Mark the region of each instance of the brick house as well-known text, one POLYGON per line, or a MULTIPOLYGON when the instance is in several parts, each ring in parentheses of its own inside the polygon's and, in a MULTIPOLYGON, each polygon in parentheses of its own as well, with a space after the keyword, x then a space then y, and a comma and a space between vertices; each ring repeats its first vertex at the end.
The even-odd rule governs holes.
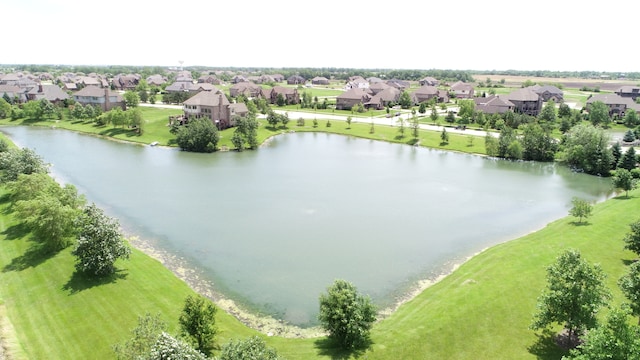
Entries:
POLYGON ((640 112, 640 104, 635 103, 631 97, 623 97, 617 94, 604 94, 602 93, 600 94, 591 95, 586 102, 586 108, 588 112, 591 103, 598 101, 602 102, 609 107, 609 116, 615 117, 622 118, 629 109, 633 109, 640 112))
POLYGON ((475 103, 475 107, 476 111, 480 111, 486 114, 502 114, 508 111, 514 111, 515 105, 508 100, 499 97, 494 95, 487 97, 477 97, 473 99, 475 103))
POLYGON ((360 104, 364 104, 370 101, 372 97, 371 93, 366 89, 355 88, 344 92, 336 98, 336 109, 341 110, 350 110, 354 106, 360 104))
POLYGON ((226 97, 222 92, 202 91, 184 101, 183 106, 184 117, 187 121, 196 118, 207 118, 217 125, 219 129, 224 129, 233 126, 231 122, 231 114, 230 103, 226 97))
POLYGON ((542 98, 540 95, 528 88, 523 88, 514 91, 508 94, 499 96, 501 99, 510 101, 514 106, 514 110, 520 113, 532 116, 537 116, 542 108, 542 98))
POLYGON ((276 86, 271 89, 262 89, 261 95, 268 101, 272 104, 276 104, 280 94, 284 99, 287 104, 296 104, 300 103, 300 99, 299 94, 297 89, 295 88, 280 86, 276 86))
POLYGON ((247 97, 253 98, 259 96, 262 90, 261 86, 251 82, 241 82, 231 86, 229 89, 230 95, 232 97, 236 97, 240 95, 243 95, 247 97))
POLYGON ((632 98, 635 102, 637 98, 640 97, 640 87, 636 86, 622 86, 615 91, 615 95, 616 94, 624 98, 632 98))
POLYGON ((297 75, 293 75, 288 78, 287 79, 287 84, 294 85, 303 84, 307 81, 306 80, 304 77, 297 75))
POLYGON ((108 88, 102 88, 95 86, 88 86, 73 94, 73 99, 84 106, 89 105, 101 107, 102 111, 108 111, 117 107, 126 110, 125 102, 123 98, 120 94, 113 92, 108 88))
POLYGON ((450 90, 455 97, 456 98, 470 99, 473 98, 474 94, 474 89, 472 85, 470 84, 459 81, 450 86, 450 90))

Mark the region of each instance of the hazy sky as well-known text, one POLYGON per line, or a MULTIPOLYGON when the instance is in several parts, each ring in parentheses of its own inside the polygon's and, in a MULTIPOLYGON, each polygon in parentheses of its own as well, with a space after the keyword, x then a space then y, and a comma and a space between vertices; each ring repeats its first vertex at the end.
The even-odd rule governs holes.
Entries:
POLYGON ((3 37, 0 41, 0 64, 160 65, 191 65, 253 67, 331 67, 366 68, 502 70, 579 70, 640 72, 636 27, 640 2, 633 0, 611 0, 598 3, 566 0, 502 1, 489 0, 425 1, 416 0, 374 1, 330 0, 315 1, 213 0, 140 1, 130 0, 88 1, 84 0, 19 0, 2 4, 3 37))

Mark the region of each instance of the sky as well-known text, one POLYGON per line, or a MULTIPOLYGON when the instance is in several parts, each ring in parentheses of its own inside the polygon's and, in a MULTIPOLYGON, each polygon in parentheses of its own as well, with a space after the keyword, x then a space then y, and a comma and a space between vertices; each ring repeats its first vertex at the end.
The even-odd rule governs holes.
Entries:
POLYGON ((75 0, 22 0, 5 2, 2 6, 4 35, 0 41, 0 64, 130 65, 179 66, 182 60, 184 66, 302 68, 315 67, 409 69, 597 71, 612 72, 640 72, 640 63, 635 30, 640 2, 633 0, 612 0, 597 3, 568 0, 546 0, 524 1, 489 0, 426 1, 414 0, 377 1, 345 0, 299 1, 285 0, 201 0, 151 1, 121 0, 97 1, 75 0))

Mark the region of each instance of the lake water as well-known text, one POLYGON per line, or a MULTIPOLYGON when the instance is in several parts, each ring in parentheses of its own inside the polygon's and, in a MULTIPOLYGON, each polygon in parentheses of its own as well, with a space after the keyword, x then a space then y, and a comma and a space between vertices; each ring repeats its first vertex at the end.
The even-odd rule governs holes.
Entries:
POLYGON ((452 265, 487 247, 529 233, 567 214, 573 196, 595 201, 602 200, 612 192, 610 182, 606 179, 571 172, 563 166, 526 162, 513 162, 321 133, 296 133, 279 136, 257 151, 198 154, 171 149, 118 143, 62 130, 31 127, 8 127, 0 129, 21 146, 32 148, 52 165, 52 173, 61 180, 76 185, 79 191, 119 220, 126 230, 187 261, 205 274, 219 292, 256 312, 270 315, 302 327, 317 324, 318 296, 338 277, 355 284, 362 293, 369 294, 381 308, 391 305, 419 280, 431 278, 448 271, 452 265))

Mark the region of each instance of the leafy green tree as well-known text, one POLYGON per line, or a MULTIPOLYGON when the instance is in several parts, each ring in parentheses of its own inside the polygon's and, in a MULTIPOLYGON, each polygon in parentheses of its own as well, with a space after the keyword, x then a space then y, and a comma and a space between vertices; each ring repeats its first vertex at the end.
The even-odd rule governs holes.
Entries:
POLYGON ((613 309, 607 317, 606 323, 591 330, 587 333, 582 344, 579 345, 576 349, 572 349, 569 356, 561 358, 564 360, 636 360, 640 359, 640 331, 638 327, 629 324, 627 320, 628 314, 626 310, 620 309, 613 309))
POLYGON ((76 103, 73 107, 73 108, 70 112, 71 117, 75 119, 81 120, 86 118, 85 114, 84 107, 81 103, 76 103))
POLYGON ((412 135, 414 139, 414 140, 418 140, 419 136, 420 123, 419 122, 418 118, 414 116, 411 123, 412 135))
POLYGON ((448 111, 446 116, 445 117, 445 121, 449 123, 454 123, 455 121, 455 116, 453 112, 454 111, 448 111))
MULTIPOLYGON (((241 138, 243 142, 243 148, 245 143, 247 143, 250 149, 256 149, 259 145, 257 137, 257 132, 259 124, 254 113, 250 113, 243 117, 238 116, 234 118, 236 125, 236 131, 234 131, 234 137, 236 132, 238 135, 236 141, 237 143, 241 138)), ((239 149, 234 141, 234 146, 239 149)), ((233 143, 233 137, 232 140, 233 143)))
POLYGON ((622 149, 620 143, 621 142, 616 142, 611 146, 612 160, 612 165, 613 169, 617 168, 618 163, 622 157, 622 149))
POLYGON ((357 348, 367 344, 369 337, 369 332, 376 317, 376 310, 370 299, 359 294, 355 286, 344 280, 336 280, 327 290, 326 294, 321 294, 320 299, 320 303, 319 320, 323 329, 329 332, 329 337, 340 343, 343 348, 357 348))
POLYGON ((280 117, 280 121, 285 129, 286 127, 287 129, 287 124, 289 123, 290 119, 288 115, 288 113, 284 113, 286 114, 282 114, 278 117, 280 117))
POLYGON ((584 331, 595 327, 597 322, 597 313, 600 307, 605 306, 611 296, 605 285, 606 276, 598 264, 592 265, 582 258, 579 251, 570 249, 565 251, 557 258, 556 262, 547 268, 547 288, 538 299, 537 310, 530 328, 536 330, 545 328, 554 323, 563 324, 568 331, 569 341, 575 346, 584 331))
POLYGON ((311 107, 312 97, 311 93, 307 91, 303 91, 302 94, 301 104, 301 108, 307 108, 311 107))
POLYGON ((181 340, 173 337, 165 332, 162 332, 158 337, 151 350, 148 356, 142 359, 149 360, 206 360, 208 356, 193 348, 188 344, 181 340))
POLYGON ((12 100, 10 96, 9 96, 7 92, 4 92, 2 99, 6 102, 11 105, 13 104, 13 98, 12 100))
POLYGON ((420 114, 424 114, 426 113, 427 103, 425 102, 421 102, 423 103, 420 103, 418 111, 420 114))
POLYGON ((505 157, 506 159, 520 160, 523 158, 523 154, 524 150, 522 144, 519 140, 516 139, 509 143, 506 150, 505 157))
POLYGON ((236 128, 231 138, 231 141, 235 149, 240 152, 244 150, 245 139, 241 132, 238 128, 236 128))
POLYGON ((405 122, 403 118, 401 117, 400 116, 397 120, 398 125, 398 130, 399 136, 400 138, 404 138, 405 134, 405 122))
POLYGON ((624 136, 623 137, 623 141, 628 142, 632 142, 636 140, 636 138, 635 134, 633 130, 629 130, 627 131, 626 131, 624 136))
POLYGON ((499 141, 496 137, 492 136, 489 132, 485 136, 485 150, 488 156, 496 157, 499 156, 499 141))
POLYGON ((280 121, 278 114, 273 111, 270 111, 267 115, 267 121, 271 127, 275 129, 280 121))
POLYGON ((624 120, 624 124, 629 127, 634 127, 638 125, 640 125, 640 118, 637 113, 634 109, 630 109, 625 113, 624 120))
POLYGON ((58 251, 68 246, 76 233, 75 221, 81 215, 80 206, 84 202, 84 198, 77 195, 76 188, 70 185, 62 189, 56 182, 49 183, 42 177, 46 174, 35 174, 31 175, 20 175, 17 180, 18 184, 13 185, 13 190, 22 191, 40 188, 41 192, 28 194, 22 193, 22 199, 15 201, 16 212, 37 240, 45 244, 46 248, 51 251, 58 251), (37 179, 29 179, 28 176, 37 176, 37 179))
POLYGON ((46 118, 51 118, 55 116, 55 107, 49 100, 45 99, 40 99, 42 100, 38 100, 38 103, 41 108, 41 112, 43 117, 46 118))
POLYGON ((448 132, 447 132, 445 127, 444 126, 440 136, 441 140, 443 144, 448 144, 449 140, 449 136, 448 132))
POLYGON ((458 103, 459 107, 459 111, 458 114, 461 118, 461 123, 464 124, 469 124, 474 116, 475 110, 475 102, 472 100, 459 100, 458 103))
POLYGON ((635 150, 633 146, 632 146, 627 149, 627 150, 622 156, 619 161, 616 168, 620 169, 620 168, 629 170, 630 171, 636 168, 637 158, 635 150))
POLYGON ((11 110, 12 110, 11 104, 4 99, 0 97, 0 119, 10 118, 11 114, 11 110))
MULTIPOLYGON (((639 321, 638 323, 640 326, 640 262, 636 261, 628 267, 628 272, 619 279, 618 284, 627 299, 632 315, 639 317, 639 321)), ((640 223, 638 223, 638 230, 640 231, 640 223)), ((640 237, 640 232, 638 234, 640 237)))
POLYGON ((276 100, 276 104, 280 107, 284 106, 286 104, 286 100, 283 95, 279 93, 277 96, 276 100))
POLYGON ((609 176, 613 159, 611 151, 608 147, 610 137, 605 131, 590 124, 578 124, 570 129, 564 136, 561 147, 563 151, 560 158, 573 168, 591 174, 605 176, 609 176))
POLYGON ((190 120, 188 124, 179 128, 176 135, 176 141, 179 147, 185 151, 198 152, 212 152, 216 151, 220 136, 216 126, 208 119, 203 118, 190 120))
POLYGON ((114 263, 118 259, 127 259, 131 252, 119 230, 119 224, 117 220, 106 215, 103 211, 94 204, 90 204, 83 209, 82 215, 79 219, 78 223, 80 231, 78 238, 77 244, 72 253, 76 258, 75 270, 94 276, 103 276, 113 274, 116 270, 114 263))
POLYGON ((127 107, 136 107, 139 105, 140 101, 140 97, 137 92, 131 91, 126 91, 123 96, 125 103, 127 107))
POLYGON ((615 172, 612 181, 614 188, 622 190, 626 192, 626 197, 629 198, 629 191, 634 189, 637 185, 637 180, 633 178, 632 173, 628 170, 624 168, 619 168, 615 170, 615 172))
POLYGON ((640 255, 640 219, 630 224, 630 228, 631 228, 630 232, 625 235, 624 239, 625 246, 624 248, 633 252, 638 255, 640 255))
POLYGON ((571 109, 568 105, 563 102, 561 103, 560 104, 558 110, 558 116, 562 118, 567 118, 571 116, 571 109))
POLYGON ((555 103, 552 101, 547 101, 543 107, 539 115, 538 114, 538 119, 541 121, 553 123, 556 121, 556 114, 555 103))
POLYGON ((149 95, 147 91, 145 90, 140 90, 139 89, 138 94, 140 101, 144 103, 148 102, 149 98, 149 95))
POLYGON ((513 147, 513 143, 519 141, 513 128, 509 127, 510 126, 506 126, 500 131, 500 135, 498 139, 499 146, 498 151, 498 156, 505 158, 511 158, 509 155, 509 146, 513 147))
POLYGON ((543 161, 553 161, 557 147, 556 140, 551 135, 549 131, 544 129, 538 123, 532 123, 530 124, 526 124, 522 126, 523 134, 522 138, 523 154, 524 160, 543 161))
POLYGON ((431 110, 430 119, 435 123, 438 118, 439 117, 437 112, 436 105, 434 104, 431 106, 431 110))
POLYGON ((161 333, 167 331, 167 323, 161 319, 160 314, 153 315, 147 313, 143 316, 139 316, 137 326, 131 330, 131 338, 123 343, 114 345, 113 349, 116 355, 117 360, 145 359, 150 353, 153 346, 156 342, 161 333))
POLYGON ((23 113, 26 118, 29 119, 38 121, 42 120, 43 116, 43 110, 38 101, 29 101, 24 104, 22 110, 23 108, 23 113))
POLYGON ((350 116, 348 116, 346 120, 348 130, 349 129, 351 128, 352 117, 350 116))
POLYGON ((413 104, 413 102, 411 98, 411 95, 406 90, 401 93, 398 102, 402 109, 409 109, 413 104))
POLYGON ((127 121, 129 125, 135 128, 139 135, 143 134, 144 124, 144 120, 142 116, 142 114, 139 108, 134 108, 129 110, 128 111, 127 109, 126 114, 128 118, 128 121, 127 121))
POLYGON ((570 215, 579 218, 579 222, 582 223, 584 218, 586 220, 591 215, 593 208, 592 204, 587 201, 586 200, 574 197, 572 200, 572 207, 569 212, 570 215))
POLYGON ((278 360, 279 358, 276 350, 267 346, 264 340, 257 336, 253 336, 243 340, 232 340, 223 346, 218 360, 243 360, 248 359, 271 360, 278 360))
POLYGON ((1 179, 4 181, 13 181, 17 179, 20 174, 46 173, 48 170, 48 166, 43 160, 34 150, 26 148, 22 148, 20 149, 10 149, 0 153, 0 161, 1 179))
POLYGON ((611 121, 609 114, 609 108, 606 104, 601 101, 595 101, 591 103, 588 110, 589 114, 589 120, 593 126, 599 126, 597 125, 607 126, 611 121))
POLYGON ((210 301, 199 295, 192 296, 190 295, 186 298, 182 312, 179 318, 179 322, 182 334, 188 338, 192 342, 196 349, 202 352, 206 355, 210 355, 212 350, 216 347, 214 340, 218 330, 216 326, 216 321, 215 317, 217 310, 214 304, 210 301))

